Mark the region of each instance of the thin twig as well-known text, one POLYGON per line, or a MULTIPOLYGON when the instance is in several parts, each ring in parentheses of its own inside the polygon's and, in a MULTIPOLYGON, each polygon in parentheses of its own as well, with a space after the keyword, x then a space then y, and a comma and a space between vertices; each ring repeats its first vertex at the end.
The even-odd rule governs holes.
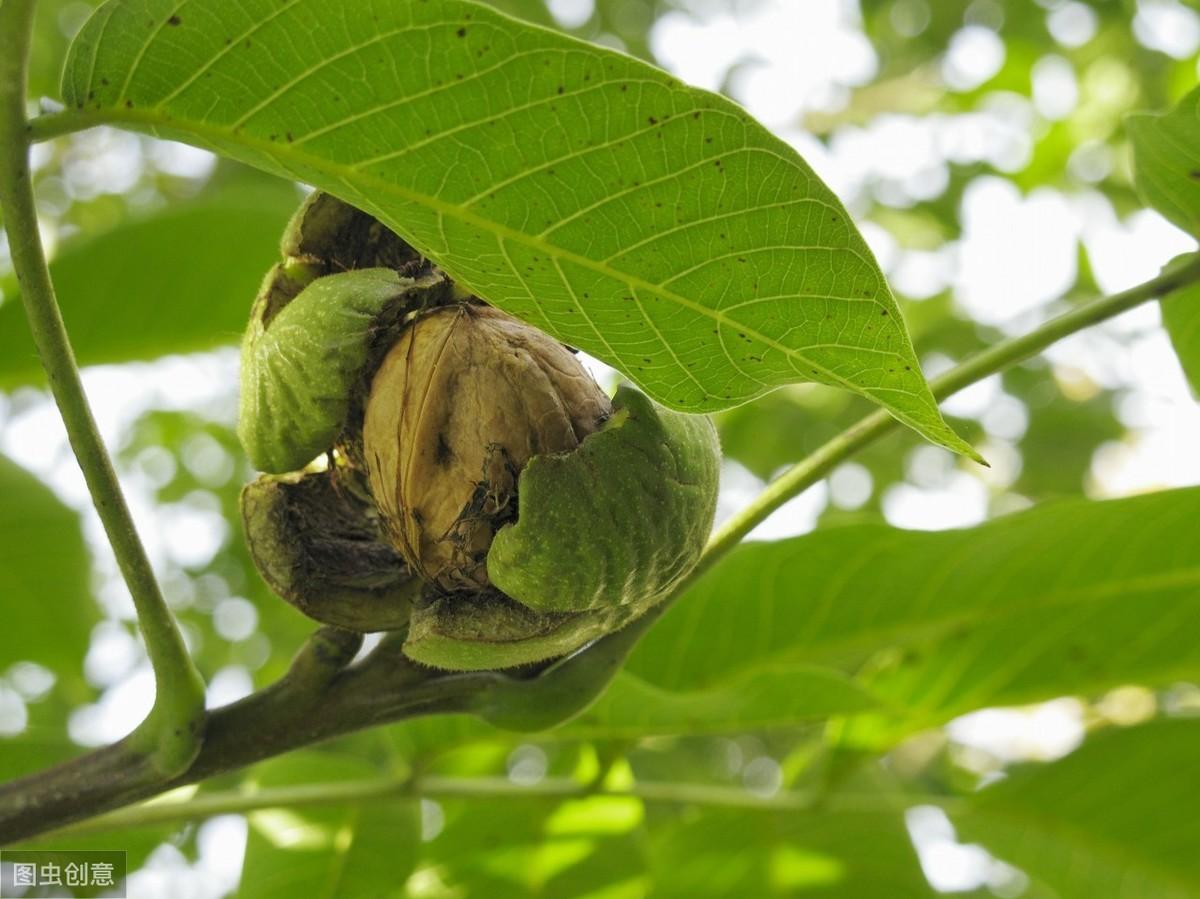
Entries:
POLYGON ((559 802, 566 799, 596 797, 639 800, 644 802, 730 808, 755 811, 796 813, 812 811, 893 809, 898 805, 926 804, 944 807, 957 803, 957 797, 906 793, 866 793, 787 790, 763 794, 730 785, 648 781, 619 788, 584 783, 570 778, 548 778, 524 786, 501 777, 457 777, 417 776, 403 778, 383 777, 258 789, 242 789, 158 800, 106 814, 56 832, 55 838, 196 821, 227 814, 246 814, 268 809, 293 809, 388 802, 411 798, 448 799, 492 799, 559 802))

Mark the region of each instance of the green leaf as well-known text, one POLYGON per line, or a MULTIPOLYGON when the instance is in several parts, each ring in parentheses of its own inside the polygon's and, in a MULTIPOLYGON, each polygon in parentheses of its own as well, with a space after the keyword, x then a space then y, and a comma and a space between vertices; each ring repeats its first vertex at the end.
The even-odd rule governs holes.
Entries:
MULTIPOLYGON (((260 280, 278 253, 279 234, 298 201, 293 187, 280 183, 230 186, 142 219, 130 221, 108 232, 67 244, 50 265, 56 291, 80 363, 86 365, 152 358, 166 354, 202 350, 239 340, 260 280)), ((14 284, 4 284, 5 303, 0 308, 0 388, 45 381, 14 284)))
POLYGON ((34 25, 31 40, 28 93, 31 98, 55 96, 59 83, 70 40, 64 26, 68 24, 78 27, 91 11, 99 4, 99 0, 40 0, 36 6, 34 25))
MULTIPOLYGON (((325 899, 370 899, 403 895, 404 885, 416 863, 419 847, 420 821, 417 803, 407 797, 392 797, 370 802, 341 805, 270 809, 252 812, 239 898, 244 899, 291 899, 297 895, 325 899)), ((275 759, 260 768, 255 780, 259 786, 272 787, 377 777, 380 773, 371 765, 348 756, 310 751, 275 759)))
POLYGON ((1137 896, 1178 899, 1200 895, 1200 857, 1195 850, 1200 834, 1194 813, 1200 800, 1200 780, 1192 775, 1200 749, 1200 720, 1165 720, 1134 728, 1098 734, 1069 756, 1051 764, 1025 768, 967 799, 965 810, 954 816, 965 839, 977 840, 1002 859, 1018 866, 1065 898, 1116 899, 1137 896))
POLYGON ((91 629, 99 617, 89 586, 90 559, 85 547, 77 516, 58 501, 50 491, 28 473, 4 457, 0 458, 0 591, 4 606, 4 636, 0 643, 0 675, 15 661, 31 660, 58 672, 77 668, 87 650, 91 629))
POLYGON ((1200 87, 1190 93, 1171 111, 1159 114, 1143 113, 1130 116, 1126 122, 1134 153, 1135 183, 1144 199, 1169 220, 1192 235, 1200 235, 1200 87))
POLYGON ((939 417, 887 283, 844 208, 794 151, 726 99, 685 86, 644 62, 513 19, 471 2, 385 2, 332 9, 322 0, 219 0, 181 9, 175 0, 109 0, 77 36, 64 75, 64 100, 91 121, 115 123, 205 146, 274 173, 314 184, 379 217, 468 288, 559 338, 615 365, 659 402, 681 411, 705 412, 737 405, 782 384, 811 379, 861 392, 937 443, 972 453, 939 417))
MULTIPOLYGON (((557 890, 548 889, 546 884, 568 867, 599 852, 611 834, 604 815, 572 816, 577 827, 568 833, 557 832, 552 822, 577 802, 573 800, 563 801, 554 798, 530 801, 476 798, 438 801, 445 814, 445 830, 426 847, 426 860, 452 890, 465 896, 498 897, 517 899, 533 896, 562 896, 557 890)), ((634 807, 634 827, 641 817, 639 800, 603 798, 599 801, 634 807)), ((630 853, 625 862, 640 870, 636 853, 630 853)))
POLYGON ((824 899, 876 897, 911 899, 936 896, 923 876, 899 810, 853 811, 833 807, 805 813, 707 811, 692 815, 653 841, 654 897, 812 896, 824 899))
POLYGON ((1200 399, 1200 284, 1194 283, 1174 292, 1160 301, 1163 324, 1170 338, 1181 365, 1195 395, 1200 399))
POLYGON ((553 731, 555 736, 632 737, 654 735, 734 732, 792 725, 817 719, 872 710, 879 703, 869 692, 838 672, 804 665, 776 665, 733 678, 719 688, 691 691, 664 690, 627 671, 620 672, 601 698, 584 715, 553 731))
POLYGON ((854 665, 884 649, 905 648, 871 678, 870 690, 903 708, 920 723, 934 723, 956 713, 989 704, 1032 701, 1076 691, 1091 691, 1129 682, 1161 683, 1200 675, 1200 645, 1192 638, 1200 623, 1200 549, 1191 535, 1200 487, 1104 502, 1060 501, 964 530, 928 533, 873 526, 852 526, 785 541, 744 545, 684 596, 640 642, 627 668, 652 684, 669 690, 723 686, 737 673, 786 662, 854 665))

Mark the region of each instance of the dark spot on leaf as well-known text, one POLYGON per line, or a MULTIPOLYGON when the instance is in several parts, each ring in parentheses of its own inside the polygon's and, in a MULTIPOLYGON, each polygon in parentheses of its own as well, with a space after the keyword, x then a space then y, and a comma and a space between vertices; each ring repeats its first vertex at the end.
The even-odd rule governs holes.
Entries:
POLYGON ((167 19, 167 24, 171 26, 179 26, 181 23, 181 18, 177 15, 172 15, 167 19))
POLYGON ((453 458, 453 452, 450 446, 446 440, 444 434, 439 433, 437 439, 437 444, 435 450, 435 462, 440 466, 448 465, 453 458))
POLYGON ((657 125, 658 123, 658 119, 652 116, 648 117, 648 122, 652 125, 657 125))
POLYGON ((881 311, 881 316, 884 317, 888 316, 888 310, 884 309, 882 310, 881 311))
POLYGON ((466 27, 460 27, 455 32, 458 37, 461 38, 465 37, 466 33, 466 27))
POLYGON ((133 104, 132 100, 127 99, 124 104, 126 108, 133 108, 133 104))
POLYGON ((557 88, 557 93, 561 95, 562 94, 564 93, 564 86, 560 84, 557 88))

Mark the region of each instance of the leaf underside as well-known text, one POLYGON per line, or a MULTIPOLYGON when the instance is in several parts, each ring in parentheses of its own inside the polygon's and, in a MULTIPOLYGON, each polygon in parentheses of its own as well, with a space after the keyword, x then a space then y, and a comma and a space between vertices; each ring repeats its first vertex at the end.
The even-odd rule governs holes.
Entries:
POLYGON ((1127 123, 1134 154, 1135 182, 1144 199, 1174 224, 1193 235, 1200 235, 1200 87, 1190 93, 1171 111, 1159 114, 1144 113, 1130 116, 1127 123))
POLYGON ((918 365, 896 304, 874 258, 839 202, 794 151, 726 99, 682 85, 667 74, 623 54, 583 43, 461 0, 333 5, 317 0, 111 0, 89 21, 74 43, 64 74, 64 100, 97 121, 108 121, 213 149, 273 173, 317 185, 374 214, 478 295, 616 367, 656 399, 679 411, 710 412, 742 403, 782 384, 814 380, 865 394, 932 441, 974 456, 942 419, 918 365))

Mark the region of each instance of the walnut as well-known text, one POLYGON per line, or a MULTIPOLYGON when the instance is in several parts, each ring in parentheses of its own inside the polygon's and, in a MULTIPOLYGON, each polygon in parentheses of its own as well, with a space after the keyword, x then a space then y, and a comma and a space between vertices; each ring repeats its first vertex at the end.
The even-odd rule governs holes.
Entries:
POLYGON ((517 478, 532 456, 571 452, 612 414, 611 402, 570 351, 541 332, 494 308, 463 304, 434 309, 411 322, 383 360, 371 384, 363 428, 363 447, 372 493, 393 544, 416 573, 445 591, 476 590, 488 587, 487 554, 496 531, 517 517, 517 478))

